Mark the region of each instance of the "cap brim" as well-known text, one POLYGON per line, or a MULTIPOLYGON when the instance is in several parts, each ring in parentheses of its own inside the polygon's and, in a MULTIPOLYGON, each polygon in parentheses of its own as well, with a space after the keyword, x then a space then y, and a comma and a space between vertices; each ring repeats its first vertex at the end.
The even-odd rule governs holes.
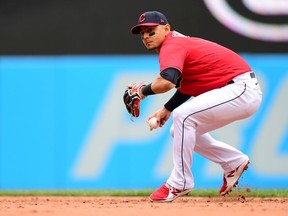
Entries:
POLYGON ((157 26, 161 24, 158 23, 142 23, 144 24, 139 24, 132 27, 131 29, 131 33, 134 34, 140 34, 140 27, 145 26, 157 26))

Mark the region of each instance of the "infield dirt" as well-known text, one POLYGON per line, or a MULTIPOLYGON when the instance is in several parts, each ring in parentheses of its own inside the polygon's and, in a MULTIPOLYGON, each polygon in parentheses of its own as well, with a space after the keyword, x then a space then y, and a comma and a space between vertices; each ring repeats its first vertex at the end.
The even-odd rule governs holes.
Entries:
POLYGON ((151 203, 147 197, 65 197, 46 197, 40 196, 26 197, 10 197, 4 196, 0 198, 0 215, 7 216, 83 216, 151 216, 166 216, 170 215, 177 216, 185 215, 202 216, 222 216, 226 215, 241 216, 251 215, 256 216, 288 216, 288 198, 254 198, 241 196, 235 197, 209 197, 205 198, 191 197, 182 197, 177 199, 171 203, 151 203))

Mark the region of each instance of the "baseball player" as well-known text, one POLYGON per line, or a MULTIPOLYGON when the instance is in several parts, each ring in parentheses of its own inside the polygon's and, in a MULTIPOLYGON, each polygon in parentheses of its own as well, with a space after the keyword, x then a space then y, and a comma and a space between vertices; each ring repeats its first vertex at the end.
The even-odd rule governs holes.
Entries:
POLYGON ((175 93, 160 110, 149 116, 148 120, 155 116, 160 127, 164 125, 173 112, 173 123, 170 131, 173 138, 173 159, 174 167, 168 179, 160 188, 150 195, 150 200, 154 202, 167 202, 172 201, 178 197, 188 194, 194 188, 194 180, 191 168, 193 163, 192 156, 194 151, 221 166, 224 173, 223 184, 220 190, 220 195, 226 195, 236 186, 240 177, 250 162, 248 156, 231 146, 212 137, 209 132, 238 120, 249 117, 256 112, 260 105, 262 98, 262 93, 255 75, 248 64, 236 53, 216 43, 199 38, 189 37, 172 30, 165 16, 157 11, 147 11, 140 16, 137 24, 130 30, 134 34, 140 34, 142 42, 147 49, 156 51, 159 55, 160 73, 153 82, 149 84, 139 83, 129 86, 125 92, 124 101, 128 111, 135 117, 139 116, 140 103, 145 97, 166 92, 173 88, 177 89, 175 93))

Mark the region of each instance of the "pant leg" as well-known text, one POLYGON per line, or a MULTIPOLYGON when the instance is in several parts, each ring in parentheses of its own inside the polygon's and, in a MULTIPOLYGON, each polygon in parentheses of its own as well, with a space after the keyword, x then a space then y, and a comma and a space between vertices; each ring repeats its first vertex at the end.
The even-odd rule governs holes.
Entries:
POLYGON ((196 142, 195 146, 194 151, 198 153, 209 160, 218 164, 223 168, 225 174, 226 173, 236 168, 241 164, 248 159, 249 159, 248 156, 243 153, 232 146, 220 141, 215 140, 209 133, 207 133, 200 135, 196 136, 196 142))
POLYGON ((195 130, 193 126, 189 128, 190 134, 189 138, 190 142, 185 143, 181 142, 177 142, 175 141, 181 139, 180 137, 176 137, 182 133, 176 132, 175 134, 175 128, 174 130, 175 121, 174 123, 171 127, 170 131, 173 137, 173 161, 174 167, 170 176, 167 181, 167 183, 176 188, 182 190, 187 189, 194 188, 194 179, 193 175, 191 171, 191 168, 193 160, 192 156, 193 154, 194 148, 196 141, 196 135, 195 130))
POLYGON ((222 88, 213 90, 200 95, 189 101, 183 104, 173 111, 174 136, 173 141, 173 156, 174 168, 167 182, 174 187, 179 189, 194 188, 194 179, 191 171, 192 161, 193 163, 192 155, 197 141, 197 151, 199 151, 206 157, 218 162, 223 167, 225 171, 233 168, 238 163, 237 158, 241 153, 235 151, 235 149, 228 147, 222 143, 211 141, 211 136, 209 139, 208 135, 201 135, 226 125, 232 122, 249 117, 257 110, 260 104, 262 96, 261 91, 259 87, 255 87, 256 83, 254 80, 236 84, 228 85, 222 88), (224 152, 213 156, 213 153, 209 154, 205 148, 213 146, 214 153, 223 150, 224 152), (203 148, 199 147, 201 144, 201 140, 204 144, 203 148), (225 151, 228 155, 223 156, 225 151), (197 138, 200 141, 198 146, 197 138), (232 159, 236 156, 236 159, 232 159))

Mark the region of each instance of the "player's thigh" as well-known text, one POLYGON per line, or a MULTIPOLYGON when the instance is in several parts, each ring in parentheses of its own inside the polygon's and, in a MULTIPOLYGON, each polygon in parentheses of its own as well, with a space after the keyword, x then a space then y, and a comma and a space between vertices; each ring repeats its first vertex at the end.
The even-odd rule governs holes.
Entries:
POLYGON ((220 127, 231 122, 248 117, 251 113, 247 112, 247 107, 249 107, 249 103, 245 98, 244 94, 246 90, 244 85, 231 85, 226 87, 213 90, 200 95, 187 102, 176 109, 174 111, 173 115, 174 121, 184 121, 188 124, 190 123, 195 125, 198 127, 205 125, 215 125, 215 127, 220 127))

